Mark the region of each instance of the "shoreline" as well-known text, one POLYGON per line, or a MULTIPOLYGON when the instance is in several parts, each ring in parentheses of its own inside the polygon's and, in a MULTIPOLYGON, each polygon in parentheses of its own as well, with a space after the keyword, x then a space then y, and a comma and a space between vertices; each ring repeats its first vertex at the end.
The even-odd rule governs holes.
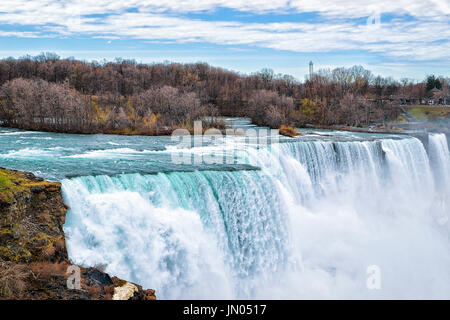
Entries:
MULTIPOLYGON (((53 133, 81 135, 108 135, 131 136, 165 137, 171 136, 174 131, 178 129, 186 130, 193 134, 194 134, 193 130, 189 130, 184 128, 179 128, 167 130, 157 134, 152 133, 140 132, 135 133, 107 131, 103 132, 89 132, 71 131, 49 130, 28 129, 16 127, 0 125, 0 128, 15 129, 24 131, 53 133)), ((399 134, 408 135, 407 129, 397 127, 394 129, 390 128, 382 129, 370 129, 370 127, 355 127, 335 125, 320 125, 313 124, 297 127, 291 127, 296 130, 307 129, 317 129, 335 131, 357 132, 364 133, 387 134, 399 134)), ((279 128, 279 134, 288 137, 294 137, 290 134, 285 134, 281 128, 279 128)), ((217 129, 224 135, 226 135, 226 130, 231 128, 225 129, 217 129)), ((208 129, 210 128, 202 128, 202 134, 208 129)), ((301 137, 301 134, 297 135, 301 137)))

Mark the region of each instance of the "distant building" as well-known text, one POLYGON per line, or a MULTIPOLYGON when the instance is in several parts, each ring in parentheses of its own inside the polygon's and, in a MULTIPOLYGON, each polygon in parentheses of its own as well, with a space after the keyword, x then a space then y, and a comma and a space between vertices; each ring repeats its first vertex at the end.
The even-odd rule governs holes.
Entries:
POLYGON ((312 79, 314 72, 313 67, 313 63, 314 62, 310 61, 309 66, 309 79, 312 79))
POLYGON ((428 100, 428 104, 431 105, 447 105, 450 101, 450 94, 448 89, 443 90, 435 88, 431 89, 430 91, 431 95, 431 99, 428 100))
POLYGON ((431 94, 439 93, 442 91, 440 90, 435 87, 431 90, 430 91, 431 94))

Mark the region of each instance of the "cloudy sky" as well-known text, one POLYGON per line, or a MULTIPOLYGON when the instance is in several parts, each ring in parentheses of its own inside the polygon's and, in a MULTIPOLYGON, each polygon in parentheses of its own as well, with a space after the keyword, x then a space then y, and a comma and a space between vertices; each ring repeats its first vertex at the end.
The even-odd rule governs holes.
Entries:
POLYGON ((90 60, 111 60, 117 57, 132 58, 145 63, 166 61, 185 62, 204 62, 245 73, 255 72, 263 68, 271 68, 277 73, 288 73, 303 81, 310 60, 314 61, 316 68, 362 65, 375 73, 399 79, 403 77, 422 79, 429 74, 450 76, 450 0, 307 0, 126 0, 0 0, 0 57, 17 57, 27 54, 35 55, 43 51, 55 52, 61 56, 90 60))

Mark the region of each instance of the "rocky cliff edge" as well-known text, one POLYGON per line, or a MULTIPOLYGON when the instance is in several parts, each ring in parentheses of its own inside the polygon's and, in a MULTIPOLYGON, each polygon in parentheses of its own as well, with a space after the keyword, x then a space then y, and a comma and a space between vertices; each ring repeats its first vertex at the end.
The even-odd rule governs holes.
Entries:
POLYGON ((140 286, 115 277, 111 277, 103 271, 101 267, 87 268, 71 265, 67 252, 63 227, 68 207, 64 204, 59 183, 45 181, 29 173, 8 170, 0 168, 0 299, 54 299, 151 300, 156 299, 154 290, 145 290, 140 286))

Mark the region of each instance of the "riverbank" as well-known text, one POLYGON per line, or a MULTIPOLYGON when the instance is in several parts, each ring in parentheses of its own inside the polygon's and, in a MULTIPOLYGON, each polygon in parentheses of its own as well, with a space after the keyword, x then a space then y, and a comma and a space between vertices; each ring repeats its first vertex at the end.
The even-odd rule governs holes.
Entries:
MULTIPOLYGON (((202 122, 200 129, 190 126, 171 128, 160 129, 159 131, 125 130, 120 129, 114 130, 107 130, 90 132, 86 132, 74 130, 58 130, 50 128, 43 130, 39 130, 31 128, 25 128, 14 126, 0 126, 0 127, 31 131, 32 132, 47 132, 73 134, 85 134, 90 135, 99 134, 110 135, 133 136, 145 136, 158 137, 171 136, 175 130, 184 130, 193 135, 200 131, 204 134, 208 129, 217 129, 223 135, 231 134, 226 130, 240 128, 230 124, 222 117, 218 117, 218 120, 212 122, 208 121, 202 122)), ((292 138, 302 136, 301 129, 315 129, 364 133, 381 134, 411 134, 411 130, 418 131, 411 128, 406 127, 408 123, 397 122, 386 125, 356 127, 343 125, 331 125, 309 124, 299 127, 295 127, 282 124, 278 130, 280 135, 292 138)), ((425 125, 415 129, 423 130, 431 126, 430 122, 425 125)), ((442 133, 442 130, 437 131, 442 133)))
MULTIPOLYGON (((94 134, 105 134, 129 136, 170 136, 177 130, 184 130, 188 132, 192 135, 196 134, 198 132, 192 127, 180 127, 163 129, 156 131, 134 130, 125 130, 121 129, 113 130, 102 130, 90 132, 86 132, 77 130, 58 130, 51 128, 35 129, 37 128, 25 128, 17 126, 5 125, 0 125, 0 127, 37 132, 65 133, 66 134, 85 134, 89 135, 94 134)), ((230 134, 226 130, 231 128, 222 122, 219 122, 214 125, 210 124, 205 127, 203 122, 202 124, 201 131, 203 135, 207 130, 212 129, 218 130, 223 135, 230 134)), ((296 128, 289 126, 283 125, 278 129, 280 135, 291 137, 295 137, 301 135, 296 128)))
POLYGON ((30 173, 14 171, 0 168, 0 299, 98 299, 102 300, 121 299, 152 300, 156 298, 153 290, 143 290, 141 286, 110 276, 104 272, 101 267, 87 268, 72 265, 68 257, 63 227, 68 207, 64 204, 59 183, 46 181, 30 173), (80 287, 68 288, 68 278, 79 272, 80 287))
MULTIPOLYGON (((194 126, 188 122, 183 125, 165 126, 159 128, 115 128, 116 129, 108 128, 93 128, 88 130, 76 129, 69 127, 66 128, 53 126, 43 123, 37 123, 33 125, 19 125, 13 122, 0 121, 0 127, 10 128, 22 130, 41 132, 63 133, 74 134, 110 134, 130 136, 136 135, 147 136, 171 136, 175 130, 185 130, 194 135, 194 126)), ((201 127, 202 133, 209 129, 217 129, 225 133, 226 126, 224 122, 225 121, 213 119, 214 120, 201 121, 202 125, 201 127)))

